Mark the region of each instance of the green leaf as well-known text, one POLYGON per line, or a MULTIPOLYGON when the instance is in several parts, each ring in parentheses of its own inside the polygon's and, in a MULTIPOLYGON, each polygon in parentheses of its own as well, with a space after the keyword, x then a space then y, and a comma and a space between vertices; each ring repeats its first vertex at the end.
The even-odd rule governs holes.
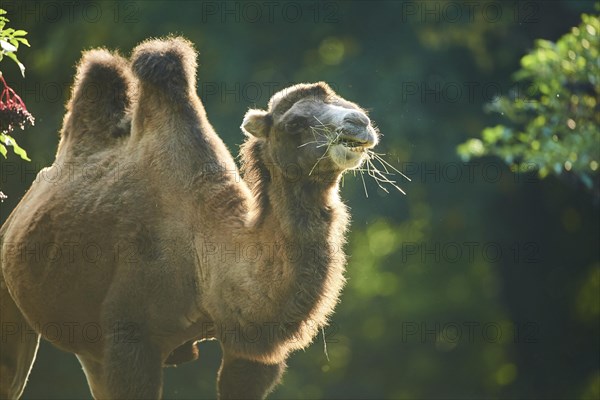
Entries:
POLYGON ((23 36, 27 35, 28 32, 24 30, 17 30, 13 33, 13 37, 16 36, 23 36))
POLYGON ((0 134, 0 140, 1 140, 8 146, 12 146, 13 148, 14 153, 18 155, 23 159, 27 161, 31 161, 26 152, 23 148, 21 148, 13 137, 4 133, 5 134, 0 134))
POLYGON ((19 42, 15 39, 14 38, 10 38, 9 41, 14 47, 15 45, 16 50, 14 51, 17 51, 19 46, 19 42))
POLYGON ((7 11, 3 9, 0 9, 0 15, 8 14, 7 13, 7 11))
POLYGON ((24 160, 28 161, 32 161, 31 160, 24 149, 15 144, 13 147, 13 151, 18 155, 24 160))
POLYGON ((31 47, 30 44, 26 38, 20 37, 15 39, 28 47, 31 47))
POLYGON ((485 148, 483 144, 480 139, 470 139, 457 147, 457 151, 459 155, 464 162, 469 161, 473 157, 479 157, 485 154, 485 148))
POLYGON ((7 157, 7 151, 6 147, 2 144, 0 144, 0 155, 1 153, 3 157, 4 156, 5 160, 7 157))
POLYGON ((21 71, 22 76, 25 77, 25 66, 18 60, 17 56, 13 53, 6 53, 7 56, 15 61, 19 67, 21 71))
POLYGON ((499 141, 506 134, 504 133, 506 129, 503 125, 498 125, 492 128, 485 128, 482 133, 483 138, 485 143, 492 144, 493 144, 499 141))

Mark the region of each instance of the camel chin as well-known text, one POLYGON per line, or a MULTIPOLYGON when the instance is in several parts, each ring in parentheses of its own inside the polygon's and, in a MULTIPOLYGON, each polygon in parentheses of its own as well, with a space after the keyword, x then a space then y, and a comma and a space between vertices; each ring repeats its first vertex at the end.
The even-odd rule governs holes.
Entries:
POLYGON ((334 163, 342 172, 346 170, 359 168, 367 158, 369 149, 375 147, 378 142, 378 135, 374 128, 370 127, 370 122, 366 129, 362 129, 357 132, 348 132, 341 134, 336 143, 330 146, 329 151, 329 156, 334 163))
POLYGON ((367 154, 364 147, 349 147, 342 144, 331 145, 329 151, 329 155, 331 159, 340 170, 343 171, 351 169, 359 168, 367 157, 367 154))

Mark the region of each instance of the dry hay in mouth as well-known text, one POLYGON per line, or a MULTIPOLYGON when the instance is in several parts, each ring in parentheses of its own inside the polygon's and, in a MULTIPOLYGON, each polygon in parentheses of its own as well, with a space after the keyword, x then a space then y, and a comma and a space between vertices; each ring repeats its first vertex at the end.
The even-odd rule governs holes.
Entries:
POLYGON ((369 177, 374 179, 378 186, 387 193, 390 191, 383 185, 389 185, 404 195, 407 193, 399 186, 396 180, 391 179, 397 175, 398 175, 410 182, 412 180, 383 158, 386 154, 377 153, 367 148, 366 153, 366 168, 360 168, 354 169, 351 171, 360 173, 366 197, 368 198, 368 193, 364 177, 365 171, 369 177), (379 169, 375 163, 376 161, 379 165, 379 169))
POLYGON ((309 177, 313 173, 319 162, 323 160, 327 155, 332 145, 338 144, 342 144, 349 150, 353 152, 362 152, 366 154, 365 161, 365 167, 351 169, 355 176, 357 172, 360 174, 367 199, 368 193, 364 177, 365 173, 374 180, 381 189, 387 193, 390 193, 386 185, 390 186, 394 189, 405 195, 406 193, 393 178, 398 175, 410 182, 411 179, 383 158, 385 154, 375 152, 362 146, 360 142, 346 141, 351 145, 346 145, 344 141, 340 139, 342 132, 340 129, 322 123, 318 118, 314 117, 317 121, 319 125, 310 127, 314 140, 303 144, 297 147, 303 147, 312 144, 316 144, 316 148, 325 148, 324 152, 315 163, 309 172, 309 177))

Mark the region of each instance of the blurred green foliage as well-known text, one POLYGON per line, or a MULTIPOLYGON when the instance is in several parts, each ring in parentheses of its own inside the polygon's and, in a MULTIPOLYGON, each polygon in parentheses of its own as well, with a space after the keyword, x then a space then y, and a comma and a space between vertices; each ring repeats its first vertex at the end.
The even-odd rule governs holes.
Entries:
POLYGON ((501 97, 488 104, 488 109, 501 114, 510 120, 512 126, 498 125, 483 129, 482 139, 471 139, 458 146, 458 151, 464 160, 488 154, 498 155, 515 170, 527 170, 534 164, 543 178, 550 173, 560 174, 564 171, 573 171, 590 189, 594 184, 593 176, 598 174, 600 163, 600 20, 597 16, 583 14, 581 24, 562 37, 555 43, 548 40, 537 40, 534 49, 521 59, 521 69, 514 75, 518 89, 509 97, 501 97))
MULTIPOLYGON (((483 105, 493 100, 485 88, 504 94, 515 85, 510 76, 538 39, 555 41, 580 21, 581 13, 594 13, 594 3, 587 1, 454 2, 434 1, 377 1, 275 2, 271 15, 263 2, 160 1, 48 2, 27 1, 1 2, 14 22, 28 31, 36 46, 19 55, 28 67, 28 79, 15 86, 39 122, 22 136, 33 163, 0 160, 0 183, 11 195, 0 207, 0 221, 4 221, 41 169, 52 163, 76 62, 84 49, 101 46, 120 49, 124 55, 143 39, 174 33, 186 35, 200 49, 198 91, 214 127, 234 154, 243 138, 238 125, 249 107, 265 107, 272 92, 297 82, 326 81, 342 96, 367 108, 383 135, 378 151, 413 180, 401 184, 408 195, 383 193, 372 180, 366 182, 369 195, 366 199, 360 178, 346 175, 342 195, 351 208, 353 218, 348 244, 348 283, 330 325, 310 348, 292 355, 283 384, 270 396, 275 399, 353 398, 358 399, 597 399, 600 385, 600 340, 598 282, 599 209, 595 197, 582 187, 551 175, 541 181, 534 170, 514 171, 495 157, 482 157, 463 163, 455 151, 458 145, 481 134, 485 127, 506 123, 501 114, 485 113, 483 105), (245 3, 258 5, 262 18, 256 16, 245 3)), ((23 398, 90 398, 85 378, 75 358, 43 342, 23 398)), ((200 344, 200 361, 165 370, 165 398, 213 398, 221 351, 215 341, 200 344)), ((11 64, 4 74, 19 77, 19 69, 11 64)))

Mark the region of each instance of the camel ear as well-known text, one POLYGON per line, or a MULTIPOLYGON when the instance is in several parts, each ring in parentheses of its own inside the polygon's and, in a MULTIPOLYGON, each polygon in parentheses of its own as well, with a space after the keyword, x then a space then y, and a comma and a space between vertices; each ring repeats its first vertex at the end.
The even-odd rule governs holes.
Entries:
POLYGON ((266 138, 272 124, 272 119, 271 115, 267 112, 263 110, 251 109, 246 114, 243 121, 241 128, 247 135, 249 135, 261 138, 266 138))

